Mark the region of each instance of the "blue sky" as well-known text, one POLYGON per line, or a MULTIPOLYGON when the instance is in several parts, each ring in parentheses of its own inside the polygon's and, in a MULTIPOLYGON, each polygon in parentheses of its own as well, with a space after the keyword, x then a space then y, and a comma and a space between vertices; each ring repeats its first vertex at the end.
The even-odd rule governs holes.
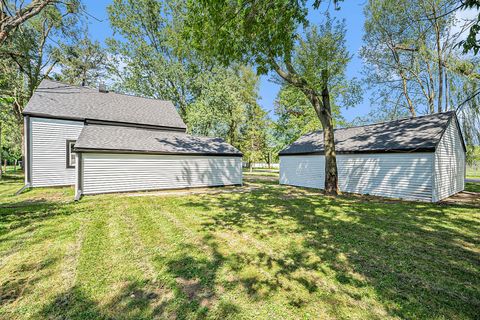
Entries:
MULTIPOLYGON (((362 63, 359 53, 362 43, 364 16, 363 13, 363 7, 367 1, 364 0, 351 0, 346 3, 341 4, 341 10, 335 11, 331 10, 331 16, 340 19, 345 19, 347 31, 346 37, 348 49, 353 56, 352 60, 347 69, 347 76, 350 78, 356 77, 361 79, 362 63)), ((106 9, 111 0, 84 0, 87 12, 91 15, 101 20, 101 22, 89 17, 89 30, 92 38, 103 43, 107 38, 112 36, 113 34, 109 24, 106 9)), ((270 82, 268 76, 262 76, 260 84, 260 93, 261 99, 259 102, 264 109, 269 111, 273 118, 274 101, 279 89, 279 85, 270 82)), ((362 116, 367 114, 370 110, 370 105, 369 92, 365 92, 363 101, 355 107, 347 110, 341 110, 346 119, 350 121, 357 116, 362 116)), ((322 18, 321 12, 317 11, 312 11, 309 18, 312 23, 318 23, 322 18)))

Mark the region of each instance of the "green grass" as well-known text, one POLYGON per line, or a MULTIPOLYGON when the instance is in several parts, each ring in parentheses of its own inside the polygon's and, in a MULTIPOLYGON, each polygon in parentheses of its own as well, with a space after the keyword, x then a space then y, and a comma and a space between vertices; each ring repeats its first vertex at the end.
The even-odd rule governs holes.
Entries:
POLYGON ((263 176, 278 177, 279 175, 279 171, 278 169, 258 168, 254 168, 251 172, 249 168, 244 168, 243 170, 243 174, 247 176, 263 176))
POLYGON ((468 183, 468 181, 465 185, 465 189, 466 191, 480 193, 480 183, 468 183))
POLYGON ((467 179, 480 179, 480 170, 474 170, 471 168, 467 167, 467 170, 466 175, 467 179))
MULTIPOLYGON (((21 176, 0 181, 0 318, 7 319, 270 319, 387 319, 391 318, 478 319, 480 304, 480 208, 395 201, 376 198, 350 197, 329 198, 316 191, 277 185, 268 181, 254 181, 256 189, 248 193, 234 193, 179 196, 152 196, 130 197, 126 194, 90 196, 74 204, 72 188, 45 188, 31 190, 17 197, 12 195, 21 185, 21 176)), ((468 184, 469 191, 479 191, 479 185, 468 184)))

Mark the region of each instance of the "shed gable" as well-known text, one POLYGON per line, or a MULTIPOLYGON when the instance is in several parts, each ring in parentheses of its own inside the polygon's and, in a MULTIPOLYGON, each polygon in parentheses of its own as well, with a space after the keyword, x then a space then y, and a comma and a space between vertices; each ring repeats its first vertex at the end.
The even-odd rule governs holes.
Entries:
POLYGON ((436 148, 434 160, 434 172, 433 170, 434 182, 433 197, 434 201, 437 201, 464 190, 464 182, 466 170, 466 154, 462 135, 456 119, 452 118, 444 132, 436 148))

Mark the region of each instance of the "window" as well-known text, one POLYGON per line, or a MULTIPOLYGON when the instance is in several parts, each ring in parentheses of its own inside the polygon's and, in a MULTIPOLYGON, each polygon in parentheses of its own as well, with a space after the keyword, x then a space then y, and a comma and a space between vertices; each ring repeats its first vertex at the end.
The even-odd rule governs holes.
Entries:
POLYGON ((74 168, 75 166, 75 154, 73 150, 76 140, 67 140, 66 145, 66 167, 69 168, 74 168))

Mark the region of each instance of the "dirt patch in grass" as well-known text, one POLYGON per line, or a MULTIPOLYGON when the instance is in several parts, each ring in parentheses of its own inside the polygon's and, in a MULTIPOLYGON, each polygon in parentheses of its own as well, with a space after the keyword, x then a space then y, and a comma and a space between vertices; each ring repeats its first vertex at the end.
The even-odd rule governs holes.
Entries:
POLYGON ((259 188, 250 184, 236 187, 234 186, 217 187, 205 188, 195 188, 172 190, 164 190, 143 192, 127 193, 121 195, 132 197, 142 197, 159 196, 163 197, 174 196, 184 196, 202 194, 208 194, 212 195, 226 193, 243 193, 252 191, 259 188))
POLYGON ((202 286, 200 282, 200 279, 196 278, 192 279, 188 279, 181 277, 177 277, 176 282, 179 286, 182 292, 187 296, 189 300, 198 302, 200 306, 208 308, 212 306, 216 300, 214 293, 208 289, 202 286))
POLYGON ((480 193, 476 192, 463 191, 441 201, 441 203, 446 204, 471 205, 474 206, 480 206, 480 193))

